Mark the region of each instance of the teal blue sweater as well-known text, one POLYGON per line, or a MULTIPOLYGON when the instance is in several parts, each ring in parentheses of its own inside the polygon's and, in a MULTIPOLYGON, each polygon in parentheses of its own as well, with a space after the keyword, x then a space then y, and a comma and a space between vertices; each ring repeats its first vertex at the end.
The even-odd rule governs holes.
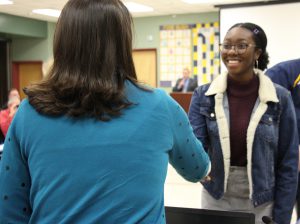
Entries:
POLYGON ((127 81, 126 86, 126 93, 129 100, 136 104, 123 111, 123 115, 108 122, 102 122, 91 118, 77 119, 64 116, 58 117, 53 117, 41 115, 29 104, 28 99, 23 101, 10 127, 4 146, 4 152, 0 166, 0 223, 67 224, 81 223, 86 224, 96 223, 101 224, 165 224, 164 205, 164 186, 167 170, 168 161, 173 165, 179 174, 189 181, 197 182, 207 174, 210 161, 201 144, 194 135, 185 113, 177 103, 161 90, 150 92, 142 91, 127 81))

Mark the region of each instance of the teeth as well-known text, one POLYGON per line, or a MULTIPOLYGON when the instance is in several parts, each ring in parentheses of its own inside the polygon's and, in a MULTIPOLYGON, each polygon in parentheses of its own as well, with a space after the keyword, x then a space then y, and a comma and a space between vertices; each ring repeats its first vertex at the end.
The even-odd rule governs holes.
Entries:
POLYGON ((239 61, 237 60, 228 60, 228 63, 233 64, 239 63, 239 61))

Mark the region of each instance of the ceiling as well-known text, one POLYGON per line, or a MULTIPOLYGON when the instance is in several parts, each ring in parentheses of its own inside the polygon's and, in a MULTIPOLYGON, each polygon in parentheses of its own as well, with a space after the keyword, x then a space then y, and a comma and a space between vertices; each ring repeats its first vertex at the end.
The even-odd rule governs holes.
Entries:
MULTIPOLYGON (((192 4, 187 4, 180 0, 122 0, 125 2, 134 2, 146 5, 154 8, 154 12, 140 13, 133 13, 133 17, 157 16, 162 15, 174 15, 179 14, 198 13, 203 12, 218 11, 214 6, 216 4, 230 4, 235 3, 258 2, 267 2, 271 0, 217 0, 205 1, 210 3, 192 4)), ((42 20, 55 22, 58 19, 52 17, 33 14, 32 11, 34 9, 46 8, 55 9, 61 10, 67 1, 68 0, 13 0, 14 4, 10 5, 0 5, 0 12, 19 16, 32 18, 42 20)))

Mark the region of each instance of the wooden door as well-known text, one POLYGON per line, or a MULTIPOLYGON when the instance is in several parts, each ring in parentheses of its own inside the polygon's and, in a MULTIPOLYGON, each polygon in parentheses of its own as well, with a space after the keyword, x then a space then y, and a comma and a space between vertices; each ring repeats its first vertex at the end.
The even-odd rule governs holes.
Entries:
POLYGON ((42 79, 42 62, 16 62, 14 63, 13 64, 13 86, 18 89, 20 93, 21 99, 25 99, 25 93, 24 95, 23 89, 27 86, 42 79))
POLYGON ((157 57, 156 53, 156 49, 140 49, 138 50, 134 50, 133 53, 133 58, 137 75, 138 80, 141 82, 151 86, 152 87, 157 87, 157 66, 156 61, 157 61, 156 57, 157 57))

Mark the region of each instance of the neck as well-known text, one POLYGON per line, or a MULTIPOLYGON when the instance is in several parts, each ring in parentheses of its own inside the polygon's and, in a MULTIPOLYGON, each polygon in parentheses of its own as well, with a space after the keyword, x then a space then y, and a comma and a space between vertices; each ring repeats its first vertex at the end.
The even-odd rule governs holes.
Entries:
POLYGON ((228 74, 230 77, 232 79, 239 82, 247 82, 251 80, 252 80, 255 75, 253 70, 252 70, 247 73, 240 75, 234 75, 228 74))

